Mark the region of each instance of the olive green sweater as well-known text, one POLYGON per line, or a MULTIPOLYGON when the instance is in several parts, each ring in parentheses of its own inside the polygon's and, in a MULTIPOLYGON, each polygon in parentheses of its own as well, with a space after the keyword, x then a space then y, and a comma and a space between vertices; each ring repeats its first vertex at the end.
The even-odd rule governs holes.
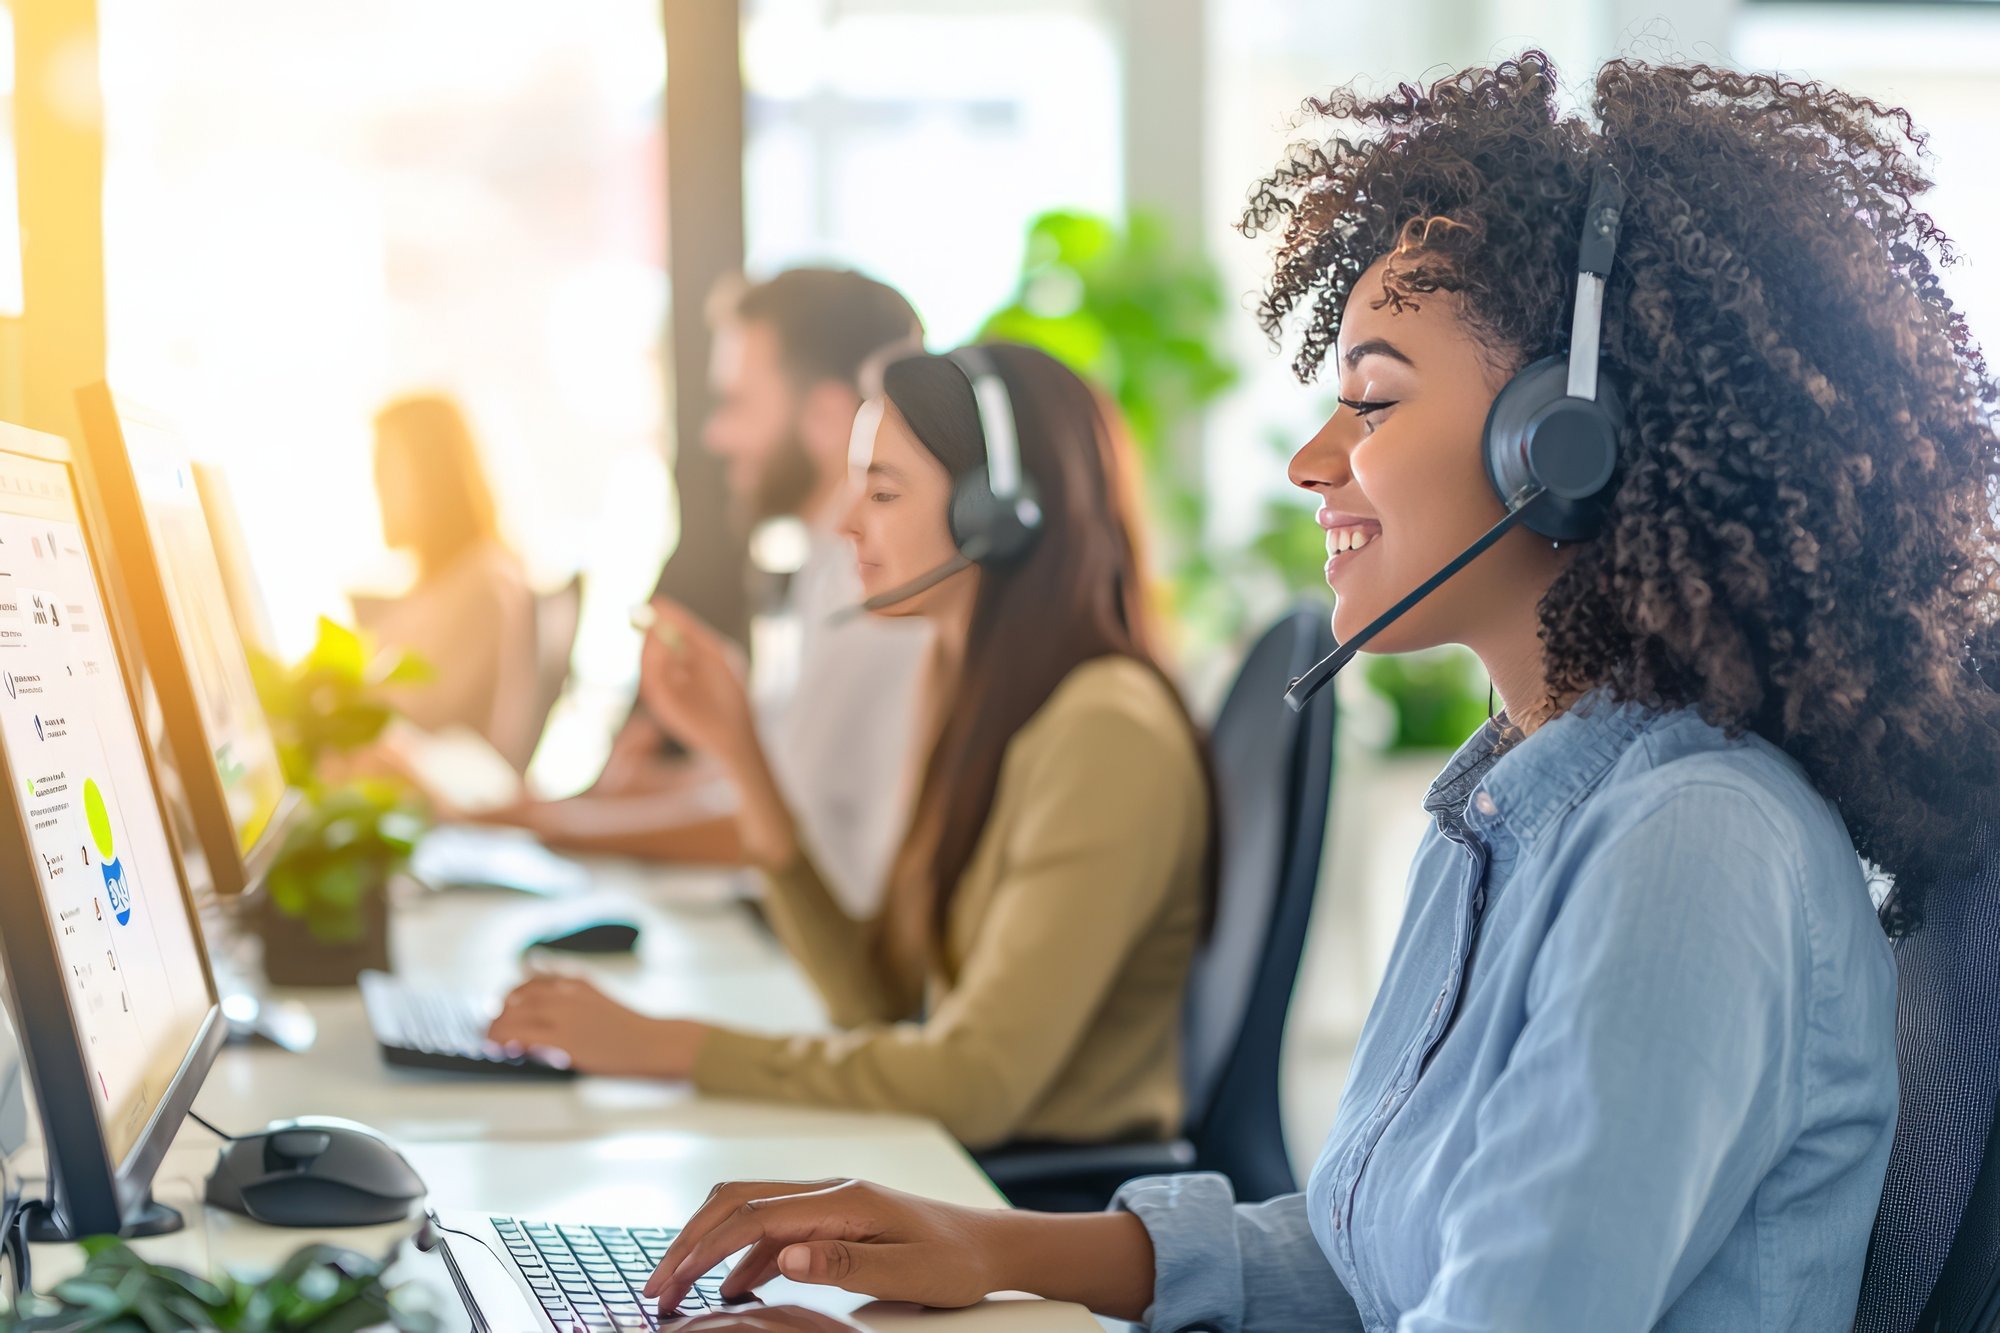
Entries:
POLYGON ((1205 913, 1203 870, 1209 832, 1209 799, 1197 746, 1169 689, 1148 667, 1110 656, 1077 667, 1008 744, 987 822, 949 906, 941 953, 922 998, 884 973, 873 926, 844 914, 813 867, 804 860, 771 877, 765 908, 776 931, 819 987, 840 1034, 782 1037, 715 1028, 704 1039, 692 1076, 703 1091, 836 1107, 891 1110, 933 1116, 971 1148, 1014 1140, 1082 1142, 1165 1138, 1181 1130, 1180 1035, 1183 989, 1205 913))

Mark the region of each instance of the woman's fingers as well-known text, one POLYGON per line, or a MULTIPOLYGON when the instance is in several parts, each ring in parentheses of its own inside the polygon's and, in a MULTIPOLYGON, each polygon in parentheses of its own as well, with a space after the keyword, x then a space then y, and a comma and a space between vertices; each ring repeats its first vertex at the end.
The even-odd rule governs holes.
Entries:
POLYGON ((805 1241, 785 1246, 778 1255, 778 1268, 786 1277, 798 1282, 832 1287, 880 1298, 914 1300, 931 1305, 970 1303, 941 1297, 942 1288, 935 1280, 936 1253, 932 1253, 928 1265, 924 1260, 924 1247, 908 1244, 876 1244, 847 1239, 805 1241))
POLYGON ((783 1243, 766 1239, 755 1243, 749 1251, 732 1269, 720 1287, 720 1295, 724 1301, 733 1301, 743 1299, 779 1273, 778 1255, 784 1247, 783 1243))
POLYGON ((744 1200, 694 1243, 662 1282, 658 1271, 648 1284, 647 1293, 658 1292, 663 1313, 673 1308, 693 1284, 732 1254, 765 1239, 788 1244, 807 1240, 862 1238, 870 1228, 847 1208, 829 1199, 830 1192, 744 1200))
POLYGON ((683 1226, 643 1290, 645 1297, 657 1296, 665 1283, 706 1235, 750 1199, 771 1198, 822 1191, 841 1183, 833 1179, 811 1182, 745 1181, 721 1183, 712 1188, 708 1197, 683 1226))

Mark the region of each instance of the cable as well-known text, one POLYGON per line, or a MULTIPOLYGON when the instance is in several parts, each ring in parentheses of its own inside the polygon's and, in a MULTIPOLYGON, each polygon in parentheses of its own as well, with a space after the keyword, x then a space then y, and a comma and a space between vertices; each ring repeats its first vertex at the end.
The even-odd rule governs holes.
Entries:
MULTIPOLYGON (((464 1285, 447 1249, 442 1241, 430 1234, 433 1229, 470 1239, 483 1248, 504 1273, 510 1271, 510 1266, 500 1256, 498 1251, 483 1237, 445 1224, 433 1208, 425 1208, 424 1223, 413 1240, 419 1250, 426 1253, 434 1248, 438 1249, 452 1271, 454 1283, 460 1285, 459 1293, 471 1316, 483 1323, 475 1293, 468 1285, 464 1285)), ((575 1327, 584 1327, 583 1321, 567 1289, 558 1284, 558 1292, 575 1327)))
POLYGON ((0 1158, 0 1253, 12 1258, 13 1264, 10 1310, 18 1314, 23 1300, 32 1292, 32 1271, 27 1229, 37 1210, 44 1206, 39 1200, 23 1199, 21 1185, 12 1178, 4 1158, 0 1158))
POLYGON ((205 1129, 228 1142, 241 1142, 242 1136, 230 1134, 220 1129, 198 1113, 190 1109, 187 1116, 205 1129))
POLYGON ((32 1272, 27 1230, 33 1211, 24 1203, 17 1200, 14 1214, 7 1224, 5 1244, 13 1253, 15 1266, 13 1301, 17 1311, 21 1301, 32 1291, 32 1272))

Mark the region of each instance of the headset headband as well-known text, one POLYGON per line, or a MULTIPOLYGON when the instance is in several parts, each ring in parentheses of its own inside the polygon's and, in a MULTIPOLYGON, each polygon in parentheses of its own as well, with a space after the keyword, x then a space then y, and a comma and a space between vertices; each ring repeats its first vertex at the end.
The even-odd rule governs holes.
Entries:
POLYGON ((1007 387, 983 349, 968 346, 946 354, 966 377, 971 388, 985 448, 988 485, 993 498, 1006 508, 1022 496, 1022 471, 1015 420, 1007 387))
POLYGON ((1578 285, 1571 330, 1567 395, 1591 401, 1597 400, 1603 300, 1606 282, 1614 260, 1626 193, 1616 169, 1603 165, 1595 171, 1581 236, 1578 263, 1578 285))

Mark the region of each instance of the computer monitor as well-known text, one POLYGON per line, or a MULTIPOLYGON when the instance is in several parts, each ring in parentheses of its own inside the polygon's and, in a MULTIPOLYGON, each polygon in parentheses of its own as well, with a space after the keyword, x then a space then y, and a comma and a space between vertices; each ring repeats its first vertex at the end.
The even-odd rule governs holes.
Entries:
POLYGON ((232 491, 222 470, 213 464, 197 459, 192 464, 193 477, 212 540, 236 628, 247 649, 271 655, 276 653, 276 639, 251 559, 232 491))
POLYGON ((41 1233, 54 1238, 110 1233, 148 1234, 177 1226, 178 1217, 150 1202, 150 1181, 223 1042, 224 1027, 188 884, 168 828, 162 791, 142 734, 137 699, 119 638, 107 613, 106 556, 85 531, 69 447, 60 439, 0 423, 0 779, 7 793, 0 807, 0 971, 43 1123, 52 1189, 41 1233))
POLYGON ((87 515, 98 521, 102 544, 116 562, 150 681, 163 710, 166 737, 216 893, 229 897, 257 883, 279 845, 283 826, 298 805, 285 781, 274 741, 258 697, 217 550, 186 447, 163 421, 115 397, 102 382, 78 392, 84 431, 78 458, 87 515))

